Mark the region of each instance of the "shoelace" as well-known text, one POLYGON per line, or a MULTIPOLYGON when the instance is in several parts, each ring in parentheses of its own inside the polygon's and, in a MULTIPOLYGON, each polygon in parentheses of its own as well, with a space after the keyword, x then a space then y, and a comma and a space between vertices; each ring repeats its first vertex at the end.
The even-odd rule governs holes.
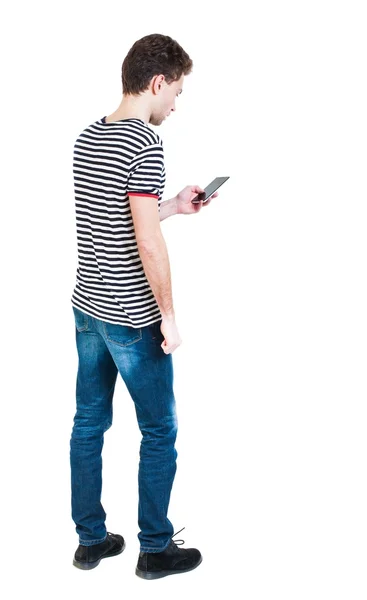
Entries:
MULTIPOLYGON (((184 540, 171 540, 177 545, 183 545, 185 543, 184 540)), ((171 539, 176 535, 182 531, 182 530, 186 528, 184 526, 182 529, 172 535, 171 539)))
MULTIPOLYGON (((173 534, 171 538, 173 542, 177 545, 182 545, 186 542, 183 540, 173 540, 172 538, 185 529, 185 527, 182 528, 182 529, 177 532, 173 534)), ((115 535, 110 533, 112 532, 107 532, 108 535, 115 535)))

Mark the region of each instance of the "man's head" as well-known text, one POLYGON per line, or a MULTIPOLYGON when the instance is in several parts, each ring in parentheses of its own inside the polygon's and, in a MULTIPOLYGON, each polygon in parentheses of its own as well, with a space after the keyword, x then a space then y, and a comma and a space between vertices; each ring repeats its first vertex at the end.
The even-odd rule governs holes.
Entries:
POLYGON ((163 121, 175 108, 176 97, 182 92, 184 77, 192 71, 193 63, 190 57, 177 42, 168 36, 157 34, 150 34, 135 42, 124 59, 122 66, 122 83, 124 96, 141 97, 145 96, 151 112, 150 124, 160 125, 163 121))

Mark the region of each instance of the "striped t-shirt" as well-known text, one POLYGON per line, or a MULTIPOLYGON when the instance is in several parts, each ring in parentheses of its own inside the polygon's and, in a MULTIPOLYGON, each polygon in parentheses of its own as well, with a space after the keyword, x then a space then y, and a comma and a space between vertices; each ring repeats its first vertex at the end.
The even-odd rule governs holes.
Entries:
POLYGON ((80 133, 74 145, 73 166, 78 254, 78 264, 76 274, 76 282, 71 299, 72 305, 90 315, 104 321, 139 328, 159 321, 162 317, 157 303, 145 274, 138 250, 128 195, 151 196, 159 211, 165 184, 164 152, 161 138, 142 120, 133 117, 106 124, 104 117, 90 125, 80 133))

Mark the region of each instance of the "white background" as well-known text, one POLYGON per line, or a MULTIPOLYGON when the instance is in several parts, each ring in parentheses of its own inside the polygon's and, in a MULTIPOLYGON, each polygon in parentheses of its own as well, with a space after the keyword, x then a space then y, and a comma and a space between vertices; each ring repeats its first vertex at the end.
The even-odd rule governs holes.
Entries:
POLYGON ((2 348, 2 503, 0 531, 5 598, 163 598, 227 597, 254 600, 365 599, 367 546, 366 427, 366 22, 362 2, 291 1, 211 2, 89 2, 18 2, 2 19, 2 348), (214 201, 197 215, 172 217, 161 223, 170 256, 177 321, 184 344, 173 354, 179 429, 177 441, 178 467, 168 514, 186 547, 199 547, 205 559, 197 570, 151 582, 138 579, 134 571, 138 556, 137 474, 140 437, 132 402, 120 377, 114 397, 114 425, 105 435, 102 503, 107 513, 107 530, 124 535, 127 545, 123 555, 103 561, 94 571, 82 572, 71 565, 78 541, 71 518, 70 499, 69 442, 74 414, 77 359, 71 297, 76 275, 77 253, 72 166, 74 139, 90 123, 117 110, 121 99, 121 64, 132 43, 148 33, 163 33, 176 39, 192 57, 195 69, 185 80, 176 113, 158 129, 165 146, 167 178, 166 200, 189 184, 207 185, 215 176, 231 176, 214 201))

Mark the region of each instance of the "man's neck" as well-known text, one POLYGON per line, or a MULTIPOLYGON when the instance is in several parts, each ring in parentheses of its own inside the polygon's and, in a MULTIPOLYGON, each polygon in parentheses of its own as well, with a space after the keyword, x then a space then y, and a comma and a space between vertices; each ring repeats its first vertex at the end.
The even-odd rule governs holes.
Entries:
POLYGON ((142 120, 147 123, 149 123, 150 117, 150 113, 148 108, 143 103, 132 96, 124 96, 119 107, 115 112, 105 118, 106 122, 113 122, 125 119, 134 118, 142 120))

